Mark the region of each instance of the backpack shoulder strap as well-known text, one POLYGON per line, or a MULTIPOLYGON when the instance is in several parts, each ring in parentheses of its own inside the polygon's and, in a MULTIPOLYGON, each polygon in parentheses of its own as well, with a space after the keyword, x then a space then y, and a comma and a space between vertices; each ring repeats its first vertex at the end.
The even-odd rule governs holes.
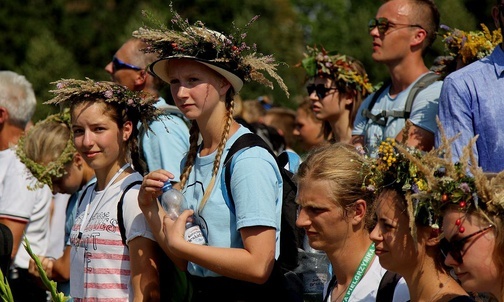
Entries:
POLYGON ((386 271, 381 280, 378 289, 376 299, 376 301, 391 302, 393 301, 393 299, 395 288, 398 282, 401 278, 402 277, 398 274, 390 271, 386 271))
POLYGON ((404 118, 409 119, 412 108, 413 103, 418 93, 436 81, 440 78, 440 75, 432 72, 429 72, 423 76, 417 81, 410 91, 407 98, 404 113, 404 118))
POLYGON ((124 220, 122 207, 124 198, 126 193, 133 187, 137 185, 141 185, 142 181, 135 181, 131 183, 123 190, 123 191, 119 201, 117 205, 117 211, 118 225, 120 232, 123 244, 126 246, 126 232, 124 224, 124 220))
POLYGON ((362 116, 368 119, 371 119, 373 122, 382 126, 385 126, 387 122, 386 117, 386 112, 385 110, 380 113, 376 115, 372 114, 371 111, 373 108, 376 102, 379 97, 391 83, 390 78, 383 83, 383 85, 374 93, 370 103, 368 104, 368 108, 365 108, 362 112, 362 116), (382 118, 386 118, 383 121, 382 118))
POLYGON ((273 152, 264 141, 261 137, 253 133, 246 133, 238 138, 233 144, 230 148, 224 161, 225 175, 225 180, 226 190, 231 204, 228 204, 228 206, 234 214, 234 201, 231 192, 231 188, 230 184, 231 178, 231 171, 230 167, 231 161, 234 155, 239 151, 243 149, 255 146, 261 147, 267 150, 276 160, 276 157, 273 152))

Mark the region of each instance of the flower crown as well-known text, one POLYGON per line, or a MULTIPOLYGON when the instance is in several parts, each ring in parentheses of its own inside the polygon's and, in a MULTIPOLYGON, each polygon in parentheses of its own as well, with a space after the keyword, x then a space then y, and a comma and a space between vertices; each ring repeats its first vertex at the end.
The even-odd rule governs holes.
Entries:
POLYGON ((52 178, 58 178, 63 176, 67 173, 65 169, 65 165, 71 162, 76 152, 73 142, 72 136, 69 110, 67 109, 60 113, 48 116, 47 118, 37 123, 24 135, 19 139, 16 153, 21 162, 24 164, 35 178, 36 182, 35 186, 29 188, 32 189, 40 188, 47 184, 52 190, 52 178), (46 165, 41 164, 34 161, 27 156, 25 152, 25 148, 26 138, 31 135, 36 128, 45 124, 46 123, 56 123, 63 124, 69 129, 70 137, 64 149, 56 160, 50 162, 46 165))
POLYGON ((355 60, 353 58, 333 52, 328 52, 324 49, 320 50, 320 52, 316 46, 313 47, 307 46, 307 53, 304 54, 305 56, 301 63, 309 78, 320 76, 324 76, 332 78, 338 82, 342 87, 346 87, 357 90, 364 96, 373 92, 373 87, 366 73, 362 75, 355 68, 352 64, 355 60))
MULTIPOLYGON (((478 162, 473 152, 473 147, 479 137, 476 136, 464 147, 462 155, 458 163, 451 162, 451 144, 456 137, 449 140, 445 137, 444 130, 440 126, 441 140, 441 144, 439 153, 444 155, 444 165, 442 169, 438 170, 438 182, 436 189, 433 193, 434 198, 438 203, 437 207, 441 209, 451 204, 456 204, 461 211, 477 211, 482 214, 491 222, 490 216, 504 216, 504 170, 496 174, 492 174, 486 173, 478 166, 478 162)), ((460 220, 456 220, 456 224, 460 233, 465 231, 464 227, 460 225, 460 220)))
POLYGON ((416 223, 436 229, 439 229, 439 212, 435 201, 432 194, 433 189, 432 187, 434 176, 431 171, 433 167, 437 167, 439 163, 439 158, 436 154, 426 153, 416 149, 407 147, 397 142, 392 138, 388 138, 378 146, 378 157, 370 160, 371 170, 368 179, 369 185, 363 187, 368 190, 373 190, 377 194, 386 189, 392 189, 403 194, 405 198, 411 233, 413 238, 416 240, 416 223))
MULTIPOLYGON (((276 72, 278 64, 272 55, 264 55, 256 51, 256 45, 249 46, 244 41, 247 35, 246 29, 260 16, 253 17, 242 30, 233 24, 234 32, 226 36, 220 33, 206 28, 203 22, 198 21, 192 26, 176 12, 170 3, 170 10, 174 17, 171 22, 175 29, 168 29, 164 24, 158 24, 158 28, 152 28, 144 26, 133 32, 133 36, 142 40, 150 46, 143 51, 157 53, 161 59, 175 56, 196 58, 211 62, 229 71, 245 81, 254 81, 273 89, 273 84, 262 72, 266 72, 275 79, 283 91, 289 96, 288 90, 282 79, 276 72)), ((150 20, 154 20, 148 13, 144 12, 150 20)))
POLYGON ((149 124, 152 120, 156 119, 159 114, 158 108, 157 110, 153 104, 158 101, 153 95, 142 92, 131 91, 126 87, 112 82, 100 81, 95 81, 86 77, 86 80, 64 79, 51 83, 56 85, 57 90, 49 90, 56 96, 44 104, 62 104, 69 105, 73 103, 95 98, 100 99, 108 103, 113 103, 125 105, 128 110, 133 110, 137 115, 145 128, 150 130, 149 124))
MULTIPOLYGON (((477 136, 470 141, 458 162, 452 163, 451 145, 457 137, 447 139, 442 126, 438 123, 441 135, 441 145, 436 149, 426 152, 407 147, 389 138, 382 142, 378 149, 379 155, 377 159, 371 160, 371 172, 367 178, 368 185, 362 184, 365 189, 377 192, 387 188, 393 188, 404 193, 407 204, 407 211, 410 218, 410 229, 414 239, 416 239, 416 230, 415 221, 438 230, 442 212, 442 208, 450 204, 456 204, 461 211, 481 210, 484 215, 504 215, 504 170, 490 180, 478 165, 472 149, 477 139, 477 136)), ((465 230, 458 221, 457 225, 462 234, 465 230)))
POLYGON ((500 29, 495 30, 491 33, 487 26, 485 24, 481 24, 483 31, 472 31, 466 32, 459 29, 449 27, 445 25, 441 25, 441 28, 447 32, 443 35, 443 41, 445 45, 445 48, 451 56, 455 57, 460 56, 464 64, 468 64, 490 55, 494 48, 502 42, 502 35, 500 29))

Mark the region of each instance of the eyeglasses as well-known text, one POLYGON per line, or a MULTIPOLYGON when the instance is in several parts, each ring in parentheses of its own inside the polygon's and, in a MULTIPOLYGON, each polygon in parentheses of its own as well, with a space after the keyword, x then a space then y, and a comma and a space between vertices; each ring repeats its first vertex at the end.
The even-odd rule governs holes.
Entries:
POLYGON ((415 24, 406 24, 394 23, 390 21, 386 18, 384 17, 380 17, 382 18, 374 18, 370 20, 368 24, 368 29, 370 33, 375 27, 377 27, 380 34, 384 35, 390 28, 391 27, 402 26, 404 27, 399 28, 395 28, 398 29, 412 27, 416 27, 425 30, 421 25, 415 24))
POLYGON ((139 71, 144 69, 137 66, 126 63, 120 60, 116 57, 114 56, 112 60, 113 73, 114 72, 115 72, 122 69, 130 69, 139 71))
POLYGON ((445 237, 440 242, 440 247, 441 251, 446 258, 449 253, 458 264, 463 264, 463 258, 462 251, 466 242, 471 238, 484 232, 492 228, 494 226, 491 225, 478 231, 453 242, 449 242, 445 237))
POLYGON ((323 85, 325 84, 321 84, 315 85, 316 84, 311 84, 306 87, 307 89, 308 95, 310 95, 314 92, 315 92, 318 98, 321 99, 322 99, 329 94, 330 91, 333 90, 338 89, 335 87, 330 87, 328 88, 323 85))

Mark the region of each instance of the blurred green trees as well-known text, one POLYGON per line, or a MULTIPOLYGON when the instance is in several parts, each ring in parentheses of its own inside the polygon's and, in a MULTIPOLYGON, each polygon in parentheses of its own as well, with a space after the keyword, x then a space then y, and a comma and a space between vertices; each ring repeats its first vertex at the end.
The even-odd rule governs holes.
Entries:
MULTIPOLYGON (((119 46, 144 22, 141 12, 145 9, 167 24, 170 19, 169 2, 160 0, 143 1, 125 0, 2 0, 0 7, 0 70, 12 70, 25 75, 35 88, 39 103, 34 121, 45 117, 56 109, 42 103, 52 96, 48 91, 54 87, 49 83, 62 78, 81 78, 88 77, 98 80, 106 80, 110 78, 103 69, 119 46)), ((177 0, 173 0, 173 8, 192 23, 200 19, 210 28, 229 33, 233 19, 240 28, 254 16, 260 15, 259 20, 250 27, 247 42, 257 42, 259 52, 274 54, 277 59, 287 64, 278 68, 292 95, 288 101, 280 89, 270 90, 251 83, 240 93, 243 98, 255 98, 260 95, 269 94, 277 104, 294 107, 296 102, 304 93, 304 73, 296 64, 302 59, 305 45, 319 44, 329 50, 336 50, 355 57, 364 63, 374 84, 387 77, 385 68, 371 60, 371 41, 367 32, 367 21, 373 17, 382 2, 373 0, 177 0)), ((493 30, 494 26, 489 16, 494 0, 436 0, 441 12, 441 23, 467 30, 480 29, 478 24, 484 22, 493 30)), ((439 38, 427 58, 428 64, 444 51, 439 38)))

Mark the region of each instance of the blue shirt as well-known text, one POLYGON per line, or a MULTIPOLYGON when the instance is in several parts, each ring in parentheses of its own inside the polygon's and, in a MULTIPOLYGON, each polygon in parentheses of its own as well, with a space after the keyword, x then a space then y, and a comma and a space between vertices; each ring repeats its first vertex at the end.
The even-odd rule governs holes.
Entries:
MULTIPOLYGON (((504 107, 504 53, 500 47, 496 47, 491 55, 452 73, 444 80, 439 105, 439 118, 448 139, 460 133, 460 137, 452 145, 453 160, 457 161, 462 155, 463 149, 475 135, 480 135, 473 150, 480 167, 487 172, 498 172, 504 169, 504 121, 503 117, 504 107)), ((436 147, 440 144, 439 132, 436 136, 436 147)))
POLYGON ((180 163, 187 153, 189 149, 189 130, 185 121, 182 117, 174 113, 176 111, 181 112, 173 106, 166 105, 157 107, 165 112, 160 116, 159 120, 154 121, 149 124, 150 130, 143 132, 140 143, 141 143, 142 149, 149 171, 154 171, 159 169, 163 169, 171 172, 174 176, 173 181, 178 182, 180 178, 180 163))
MULTIPOLYGON (((237 132, 228 140, 221 158, 221 162, 212 193, 201 211, 199 211, 199 206, 211 178, 216 152, 205 156, 197 156, 183 192, 187 202, 182 207, 193 209, 196 222, 200 226, 209 246, 232 248, 244 248, 239 229, 244 227, 263 226, 271 227, 276 229, 276 254, 274 258, 278 258, 279 252, 281 214, 282 202, 282 179, 276 161, 266 149, 259 147, 252 147, 236 153, 231 163, 231 189, 235 207, 234 212, 230 209, 223 171, 223 163, 230 148, 237 138, 250 131, 242 125, 237 132)), ((188 266, 188 272, 192 275, 204 277, 219 276, 217 273, 189 261, 188 266)))

